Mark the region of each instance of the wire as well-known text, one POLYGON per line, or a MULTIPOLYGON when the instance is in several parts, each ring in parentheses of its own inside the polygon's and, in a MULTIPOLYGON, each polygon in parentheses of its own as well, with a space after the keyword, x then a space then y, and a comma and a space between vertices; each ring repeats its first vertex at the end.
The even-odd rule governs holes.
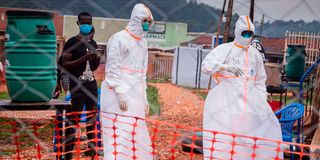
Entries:
POLYGON ((299 3, 299 1, 290 9, 284 14, 282 16, 281 15, 279 19, 283 19, 287 17, 289 15, 299 7, 301 3, 301 0, 300 1, 299 3))
POLYGON ((311 12, 313 14, 314 14, 315 17, 319 20, 320 20, 320 17, 314 10, 310 5, 307 0, 303 0, 303 1, 307 7, 311 12))

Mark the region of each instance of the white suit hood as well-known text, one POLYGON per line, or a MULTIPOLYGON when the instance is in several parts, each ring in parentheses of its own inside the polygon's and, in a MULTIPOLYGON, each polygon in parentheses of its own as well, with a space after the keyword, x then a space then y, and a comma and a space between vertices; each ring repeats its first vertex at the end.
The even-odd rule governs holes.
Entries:
POLYGON ((234 31, 235 37, 234 42, 242 46, 248 46, 250 43, 252 39, 253 38, 243 38, 241 35, 242 32, 247 30, 252 31, 255 33, 255 29, 253 24, 249 16, 240 16, 237 22, 236 21, 235 29, 235 33, 234 31))
POLYGON ((154 20, 151 12, 149 8, 144 5, 144 4, 139 3, 135 5, 132 11, 129 23, 127 27, 130 33, 139 38, 143 38, 147 33, 146 31, 143 31, 142 26, 142 19, 145 18, 150 18, 152 21, 153 22, 154 20))

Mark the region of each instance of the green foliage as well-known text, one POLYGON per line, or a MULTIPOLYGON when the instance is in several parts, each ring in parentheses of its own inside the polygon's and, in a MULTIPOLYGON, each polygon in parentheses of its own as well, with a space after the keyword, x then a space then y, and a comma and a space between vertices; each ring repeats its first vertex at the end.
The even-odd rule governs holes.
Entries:
MULTIPOLYGON (((263 27, 263 36, 272 37, 283 37, 285 36, 285 32, 289 30, 290 31, 312 32, 319 32, 320 25, 320 21, 305 22, 301 20, 297 21, 292 21, 294 20, 288 21, 277 20, 271 23, 272 22, 269 22, 265 23, 263 27)), ((260 33, 260 25, 257 25, 256 23, 256 33, 260 33)))
POLYGON ((200 92, 196 93, 204 100, 205 100, 208 94, 206 93, 200 92))
POLYGON ((9 99, 9 96, 7 92, 4 92, 0 93, 0 100, 9 99))
POLYGON ((147 82, 150 83, 170 83, 171 79, 171 77, 169 76, 167 77, 166 77, 163 79, 147 79, 147 82))
POLYGON ((149 102, 150 108, 149 114, 152 115, 156 115, 154 114, 159 115, 160 113, 160 105, 158 99, 158 92, 157 88, 152 86, 148 86, 147 91, 147 97, 149 102))
MULTIPOLYGON (((59 11, 63 15, 78 15, 80 12, 85 11, 90 12, 94 16, 100 17, 117 18, 124 18, 129 19, 131 14, 132 9, 135 4, 140 2, 146 4, 151 10, 156 21, 182 22, 188 23, 188 30, 192 32, 215 32, 217 24, 219 20, 219 16, 221 11, 210 6, 201 3, 201 4, 191 2, 189 3, 185 0, 147 0, 149 1, 141 0, 132 1, 124 0, 106 0, 84 1, 79 1, 76 3, 72 3, 72 6, 68 5, 71 3, 69 1, 61 0, 57 0, 53 1, 49 0, 37 1, 36 4, 31 1, 27 0, 20 0, 19 3, 14 3, 10 0, 0 0, 0 6, 7 7, 30 8, 48 10, 52 10, 59 11), (94 7, 96 6, 100 8, 94 7)), ((232 21, 238 20, 236 14, 232 21)), ((219 8, 222 6, 218 6, 219 8)))

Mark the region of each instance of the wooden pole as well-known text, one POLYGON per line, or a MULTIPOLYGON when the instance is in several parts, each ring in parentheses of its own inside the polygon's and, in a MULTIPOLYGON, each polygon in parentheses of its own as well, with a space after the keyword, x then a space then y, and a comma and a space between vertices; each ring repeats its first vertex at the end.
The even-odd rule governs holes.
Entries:
POLYGON ((251 0, 250 5, 250 18, 253 23, 254 21, 254 0, 251 0))
POLYGON ((262 35, 264 22, 264 13, 261 20, 260 31, 260 38, 261 36, 260 42, 262 42, 261 39, 262 39, 262 35))
POLYGON ((233 0, 229 0, 228 6, 227 15, 226 21, 224 34, 223 41, 224 43, 228 42, 229 34, 231 23, 232 16, 233 4, 233 0))
MULTIPOLYGON (((217 47, 219 42, 219 38, 221 31, 221 27, 223 19, 224 13, 225 13, 225 9, 226 1, 228 0, 224 0, 224 1, 220 17, 218 26, 217 27, 216 39, 214 45, 214 47, 217 47)), ((209 91, 211 87, 212 76, 210 75, 208 87, 209 91)))
POLYGON ((225 9, 226 1, 228 0, 224 0, 223 7, 222 8, 220 17, 219 22, 217 28, 216 40, 215 41, 214 47, 218 46, 219 38, 219 37, 221 33, 221 27, 223 19, 224 13, 225 13, 225 9))

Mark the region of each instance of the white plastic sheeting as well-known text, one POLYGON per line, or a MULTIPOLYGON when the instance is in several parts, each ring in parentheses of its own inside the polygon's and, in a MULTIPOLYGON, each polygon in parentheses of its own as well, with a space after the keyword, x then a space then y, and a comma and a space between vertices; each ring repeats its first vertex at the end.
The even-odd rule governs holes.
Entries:
MULTIPOLYGON (((180 47, 175 48, 173 63, 172 72, 172 83, 177 85, 180 86, 188 87, 202 89, 207 89, 208 87, 210 76, 201 73, 201 65, 203 60, 210 51, 210 50, 194 48, 180 47)), ((215 81, 211 81, 211 86, 215 85, 215 81)))

